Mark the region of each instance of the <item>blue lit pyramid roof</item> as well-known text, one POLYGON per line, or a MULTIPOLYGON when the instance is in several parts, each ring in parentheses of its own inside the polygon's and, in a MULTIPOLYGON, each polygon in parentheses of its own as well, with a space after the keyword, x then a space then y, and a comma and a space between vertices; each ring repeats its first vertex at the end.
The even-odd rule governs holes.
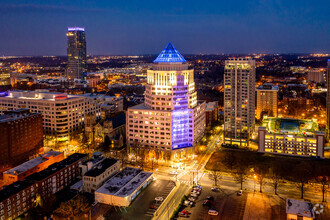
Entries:
POLYGON ((186 61, 183 57, 175 48, 172 44, 173 43, 168 43, 168 44, 165 48, 158 56, 153 62, 158 63, 167 62, 165 63, 172 62, 186 62, 186 61))

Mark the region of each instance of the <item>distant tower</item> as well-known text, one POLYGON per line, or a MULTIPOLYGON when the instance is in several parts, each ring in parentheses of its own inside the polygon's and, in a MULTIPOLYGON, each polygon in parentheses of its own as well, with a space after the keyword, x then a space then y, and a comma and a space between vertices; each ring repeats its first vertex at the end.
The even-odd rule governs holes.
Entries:
POLYGON ((327 65, 328 63, 327 70, 326 82, 327 86, 327 96, 326 100, 327 100, 326 104, 327 112, 327 138, 329 138, 330 137, 329 133, 330 135, 330 59, 328 59, 327 65))
POLYGON ((80 27, 68 27, 67 38, 68 45, 67 52, 68 60, 67 73, 67 77, 70 79, 83 79, 84 75, 86 71, 86 48, 85 29, 80 27))
POLYGON ((235 58, 226 60, 225 65, 224 90, 224 131, 225 143, 238 144, 242 146, 247 145, 253 131, 254 131, 255 119, 255 61, 250 58, 235 58))

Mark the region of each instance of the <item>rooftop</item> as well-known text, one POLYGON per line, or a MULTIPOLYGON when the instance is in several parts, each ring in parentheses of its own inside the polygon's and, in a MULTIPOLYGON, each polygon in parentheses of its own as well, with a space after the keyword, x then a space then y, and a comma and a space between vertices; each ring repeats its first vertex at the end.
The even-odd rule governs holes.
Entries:
POLYGON ((272 134, 284 134, 305 135, 312 135, 317 131, 320 129, 316 120, 310 119, 303 119, 287 118, 265 117, 264 116, 262 126, 266 127, 267 131, 272 134))
POLYGON ((256 89, 259 90, 271 90, 278 91, 279 89, 280 88, 276 85, 271 84, 273 83, 266 83, 262 85, 261 85, 256 89))
POLYGON ((165 48, 158 56, 153 62, 156 63, 171 63, 186 62, 186 61, 183 57, 175 48, 172 44, 173 43, 168 43, 168 44, 165 48))
POLYGON ((302 216, 306 217, 315 218, 315 212, 314 212, 312 203, 300 200, 288 199, 287 197, 286 202, 286 213, 302 216))
POLYGON ((17 90, 13 91, 8 91, 8 94, 0 97, 16 99, 36 100, 55 101, 67 100, 72 99, 83 98, 82 96, 74 95, 69 95, 66 93, 55 92, 51 92, 48 90, 37 90, 33 91, 23 90, 17 90))
POLYGON ((3 173, 6 173, 4 174, 16 175, 24 172, 35 167, 36 166, 50 159, 48 158, 51 157, 55 157, 58 155, 63 154, 63 152, 51 151, 48 152, 39 156, 24 163, 9 170, 3 173))
POLYGON ((88 155, 87 154, 75 153, 65 159, 59 162, 55 163, 51 165, 46 169, 39 172, 33 174, 25 178, 29 180, 40 181, 50 176, 64 168, 69 165, 73 164, 73 163, 82 159, 85 157, 87 158, 88 155))
POLYGON ((96 177, 100 175, 104 172, 110 167, 117 163, 118 161, 118 160, 111 158, 107 158, 102 161, 96 166, 92 169, 85 173, 85 176, 96 177))
MULTIPOLYGON (((33 113, 29 112, 21 113, 17 112, 9 113, 4 112, 6 113, 4 115, 0 115, 0 123, 3 123, 13 121, 20 119, 27 118, 32 116, 41 115, 41 113, 33 113)), ((27 110, 25 109, 17 109, 20 110, 27 110)))
POLYGON ((0 201, 2 201, 12 196, 26 188, 32 185, 33 185, 33 183, 28 181, 17 181, 7 186, 3 189, 0 192, 0 201))
POLYGON ((140 173, 143 171, 140 169, 135 168, 131 167, 125 167, 124 169, 113 177, 108 180, 104 185, 97 190, 98 193, 102 193, 107 194, 114 195, 116 194, 123 188, 135 177, 140 173))

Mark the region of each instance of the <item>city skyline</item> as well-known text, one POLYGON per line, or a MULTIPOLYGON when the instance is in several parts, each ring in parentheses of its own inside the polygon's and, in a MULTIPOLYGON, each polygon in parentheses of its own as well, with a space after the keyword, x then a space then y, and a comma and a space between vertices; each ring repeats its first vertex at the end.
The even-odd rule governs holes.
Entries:
POLYGON ((328 42, 330 31, 327 21, 330 17, 326 9, 329 3, 325 1, 321 4, 313 4, 308 1, 301 1, 298 5, 295 1, 259 2, 207 2, 199 3, 195 1, 189 3, 185 1, 175 4, 147 4, 148 2, 135 3, 107 2, 92 3, 72 1, 63 3, 55 1, 48 3, 39 3, 35 1, 29 1, 25 4, 13 3, 0 3, 1 19, 0 27, 3 33, 0 37, 0 55, 65 55, 65 34, 68 26, 81 26, 86 28, 86 40, 88 41, 89 55, 132 55, 155 54, 163 48, 159 47, 170 41, 175 44, 178 49, 188 54, 255 53, 329 53, 330 49, 328 42))

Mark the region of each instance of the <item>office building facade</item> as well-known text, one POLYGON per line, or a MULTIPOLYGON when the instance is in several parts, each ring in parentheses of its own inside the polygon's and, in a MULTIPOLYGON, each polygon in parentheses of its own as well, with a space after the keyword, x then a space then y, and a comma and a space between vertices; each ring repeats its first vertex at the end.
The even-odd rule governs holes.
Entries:
POLYGON ((192 155, 194 144, 200 139, 204 132, 205 128, 205 102, 197 102, 197 94, 195 90, 194 75, 194 70, 189 68, 187 62, 170 42, 154 61, 151 69, 147 71, 147 82, 145 94, 145 103, 128 108, 126 117, 127 143, 131 150, 138 147, 150 150, 160 151, 163 158, 165 153, 168 158, 178 157, 192 155))
POLYGON ((87 55, 86 48, 86 44, 85 29, 80 27, 70 27, 68 28, 67 37, 67 41, 68 45, 67 50, 68 63, 67 68, 67 76, 70 80, 77 79, 81 79, 84 77, 84 73, 86 73, 87 55))
POLYGON ((224 138, 225 143, 244 145, 248 145, 249 140, 254 130, 255 118, 255 60, 248 58, 233 58, 225 61, 224 90, 224 138))
POLYGON ((3 94, 0 98, 0 113, 9 110, 13 110, 21 108, 28 108, 33 113, 41 113, 43 117, 43 125, 44 133, 53 137, 59 141, 63 141, 67 140, 70 133, 81 128, 84 124, 85 108, 85 97, 76 95, 68 95, 65 93, 50 92, 46 90, 37 90, 35 91, 8 91, 8 94, 3 94))

